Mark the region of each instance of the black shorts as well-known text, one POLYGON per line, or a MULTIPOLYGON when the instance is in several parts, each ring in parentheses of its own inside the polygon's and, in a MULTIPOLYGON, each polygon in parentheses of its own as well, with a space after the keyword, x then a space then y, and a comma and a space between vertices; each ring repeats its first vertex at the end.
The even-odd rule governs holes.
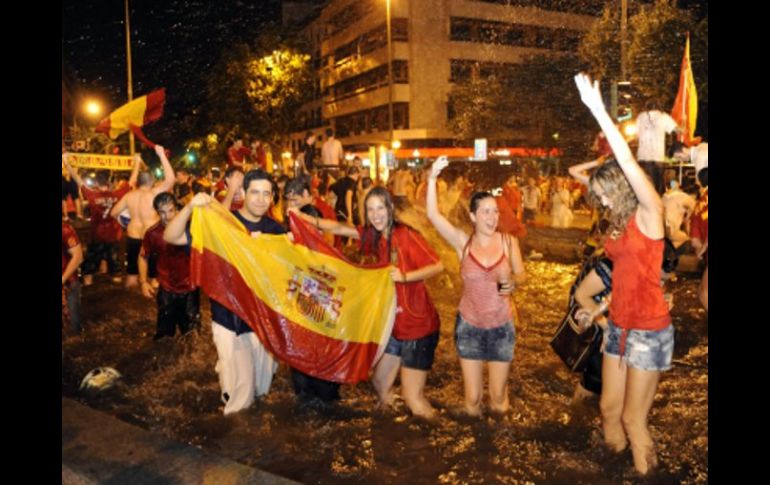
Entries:
POLYGON ((430 370, 434 359, 435 350, 439 340, 439 332, 438 331, 424 337, 412 340, 400 340, 391 335, 390 339, 385 349, 385 353, 402 357, 401 358, 402 365, 407 368, 422 370, 430 370))
POLYGON ((127 274, 132 275, 138 275, 138 264, 137 262, 139 255, 142 243, 142 239, 137 239, 130 237, 126 237, 126 247, 127 269, 127 274))
POLYGON ((118 253, 119 249, 117 243, 106 243, 92 242, 87 245, 85 259, 82 268, 82 274, 87 275, 94 274, 98 269, 100 261, 105 260, 107 261, 110 274, 115 274, 120 273, 121 268, 118 259, 118 253))

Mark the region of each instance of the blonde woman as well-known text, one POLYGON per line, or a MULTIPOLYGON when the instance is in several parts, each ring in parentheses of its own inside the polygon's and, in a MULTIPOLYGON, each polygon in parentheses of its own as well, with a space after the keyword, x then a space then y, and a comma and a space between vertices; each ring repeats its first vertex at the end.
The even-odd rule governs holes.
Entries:
POLYGON ((604 207, 610 225, 604 247, 613 264, 613 295, 609 310, 610 316, 605 334, 602 374, 603 387, 600 404, 605 443, 614 451, 623 451, 630 440, 635 469, 643 475, 658 464, 647 422, 661 371, 670 369, 674 343, 674 329, 659 281, 664 249, 664 223, 662 202, 655 188, 635 159, 627 143, 607 113, 603 102, 598 83, 582 73, 574 78, 583 103, 589 108, 601 127, 612 149, 615 158, 600 165, 589 178, 589 195, 604 207))

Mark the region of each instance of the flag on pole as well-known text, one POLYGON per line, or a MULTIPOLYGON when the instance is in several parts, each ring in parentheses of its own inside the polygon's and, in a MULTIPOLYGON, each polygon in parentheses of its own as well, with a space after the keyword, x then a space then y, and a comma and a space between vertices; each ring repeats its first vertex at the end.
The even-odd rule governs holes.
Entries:
POLYGON ((155 144, 148 140, 142 131, 140 127, 162 118, 165 100, 165 88, 161 88, 141 97, 135 99, 115 110, 106 118, 100 121, 94 131, 107 134, 112 140, 131 129, 136 136, 150 148, 154 148, 155 144))
POLYGON ((266 348, 277 358, 306 374, 323 379, 343 383, 353 383, 368 379, 369 370, 383 352, 391 333, 396 311, 396 292, 388 265, 359 266, 346 261, 320 237, 314 238, 307 227, 303 227, 302 243, 292 244, 285 235, 262 235, 253 239, 239 221, 218 202, 212 201, 208 206, 194 208, 191 226, 191 279, 212 298, 246 321, 266 348))
POLYGON ((678 91, 671 114, 672 118, 683 128, 683 133, 679 135, 680 141, 686 145, 691 146, 699 142, 700 138, 694 137, 697 118, 697 94, 691 67, 690 56, 690 47, 689 34, 688 32, 680 73, 680 81, 678 91))

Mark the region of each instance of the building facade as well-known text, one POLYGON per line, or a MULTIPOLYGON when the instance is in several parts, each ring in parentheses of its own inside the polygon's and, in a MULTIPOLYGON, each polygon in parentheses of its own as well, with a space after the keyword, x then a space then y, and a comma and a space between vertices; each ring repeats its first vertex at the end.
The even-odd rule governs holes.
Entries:
MULTIPOLYGON (((316 98, 302 108, 298 120, 298 130, 292 137, 292 151, 298 151, 306 130, 322 135, 326 128, 332 128, 347 150, 360 151, 398 139, 405 150, 453 146, 454 136, 448 128, 448 97, 453 85, 470 77, 474 71, 481 76, 492 74, 503 77, 529 55, 577 50, 579 40, 601 13, 604 2, 556 0, 331 0, 320 6, 302 31, 313 47, 313 60, 317 75, 316 98), (386 4, 391 6, 393 132, 391 137, 388 112, 389 94, 386 4)), ((535 136, 531 128, 523 127, 513 136, 524 145, 535 136)))

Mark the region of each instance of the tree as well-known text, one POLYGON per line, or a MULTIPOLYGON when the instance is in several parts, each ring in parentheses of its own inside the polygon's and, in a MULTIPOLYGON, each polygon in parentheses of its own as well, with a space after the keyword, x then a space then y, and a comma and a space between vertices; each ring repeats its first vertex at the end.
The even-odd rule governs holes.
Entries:
POLYGON ((309 63, 310 57, 301 51, 302 46, 284 39, 284 32, 266 27, 252 43, 235 45, 223 51, 219 59, 206 76, 206 98, 201 109, 202 115, 198 129, 191 132, 197 134, 186 143, 202 143, 201 161, 223 159, 228 146, 236 134, 249 135, 280 146, 284 137, 293 131, 296 111, 312 91, 313 78, 309 63))
POLYGON ((468 81, 456 84, 450 93, 449 101, 451 117, 447 126, 461 139, 470 139, 480 137, 502 141, 517 139, 534 146, 562 149, 568 159, 580 159, 585 156, 596 128, 588 111, 584 108, 574 87, 573 76, 585 66, 574 54, 538 55, 529 57, 513 68, 509 67, 502 70, 503 76, 493 76, 483 79, 474 73, 468 81))
POLYGON ((506 114, 509 99, 505 94, 504 85, 494 76, 483 78, 474 73, 468 81, 455 84, 449 94, 449 106, 450 118, 448 122, 448 128, 459 138, 466 140, 477 138, 504 138, 508 132, 508 126, 506 114))
POLYGON ((262 122, 266 137, 275 141, 289 135, 295 128, 295 113, 308 99, 314 80, 310 65, 310 56, 288 47, 283 47, 263 56, 249 59, 245 64, 246 88, 246 95, 250 101, 253 112, 257 114, 262 122))
MULTIPOLYGON (((708 16, 696 23, 693 12, 676 8, 667 0, 657 0, 653 5, 640 5, 629 17, 627 29, 628 46, 627 55, 628 77, 637 93, 642 94, 641 99, 637 99, 637 110, 642 107, 641 100, 651 100, 665 111, 672 106, 678 87, 679 75, 687 31, 691 33, 691 57, 700 105, 708 107, 708 16)), ((595 78, 605 80, 604 87, 609 89, 609 81, 620 80, 620 8, 616 3, 606 7, 601 17, 584 36, 579 48, 579 57, 589 65, 588 71, 595 78)))
POLYGON ((634 32, 628 50, 629 79, 644 99, 651 100, 661 109, 666 110, 672 106, 678 89, 680 70, 687 32, 694 30, 695 25, 692 18, 688 12, 675 8, 667 1, 658 1, 654 5, 641 7, 640 12, 633 16, 634 32))

